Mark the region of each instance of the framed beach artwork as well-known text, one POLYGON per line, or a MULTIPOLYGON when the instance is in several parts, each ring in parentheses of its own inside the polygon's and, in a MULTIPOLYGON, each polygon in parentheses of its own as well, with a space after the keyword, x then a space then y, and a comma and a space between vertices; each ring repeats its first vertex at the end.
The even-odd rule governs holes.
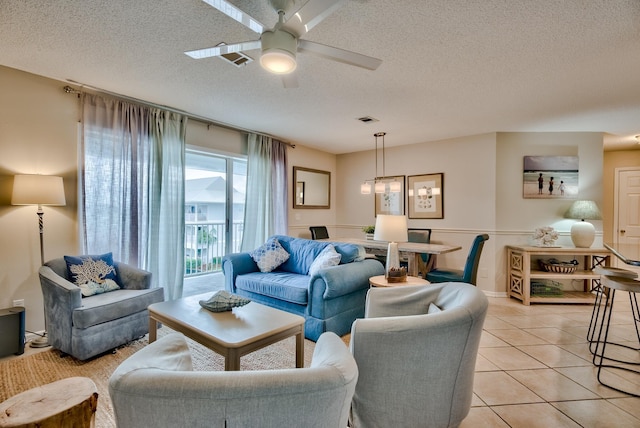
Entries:
POLYGON ((385 193, 375 193, 375 215, 381 214, 392 215, 405 215, 405 209, 404 203, 405 199, 405 175, 400 176, 378 177, 375 181, 385 183, 385 193), (401 183, 401 192, 391 192, 388 184, 394 181, 401 183))
POLYGON ((579 174, 579 158, 576 156, 524 156, 523 193, 523 198, 528 199, 577 199, 579 188, 578 182, 579 174))
POLYGON ((409 218, 416 219, 443 219, 444 215, 443 194, 444 196, 443 183, 443 173, 417 175, 408 177, 408 194, 409 218))

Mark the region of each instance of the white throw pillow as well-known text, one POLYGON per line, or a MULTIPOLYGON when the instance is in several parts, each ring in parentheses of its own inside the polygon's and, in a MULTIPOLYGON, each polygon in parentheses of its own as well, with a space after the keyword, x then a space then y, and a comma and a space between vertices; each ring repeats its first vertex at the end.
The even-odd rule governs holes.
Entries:
POLYGON ((312 263, 309 269, 309 275, 313 276, 318 273, 320 269, 332 266, 335 266, 339 264, 341 259, 341 254, 336 252, 335 248, 332 244, 328 244, 322 251, 315 259, 312 263))
POLYGON ((289 253, 285 250, 276 238, 270 238, 267 242, 258 248, 249 253, 258 266, 261 272, 271 272, 283 263, 290 257, 289 253))

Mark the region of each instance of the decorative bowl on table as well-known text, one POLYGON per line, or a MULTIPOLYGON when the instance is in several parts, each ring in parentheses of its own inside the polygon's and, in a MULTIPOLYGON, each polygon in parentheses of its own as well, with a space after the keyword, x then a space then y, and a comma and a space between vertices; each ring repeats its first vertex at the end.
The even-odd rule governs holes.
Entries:
POLYGON ((392 267, 387 273, 387 278, 386 278, 389 283, 393 283, 406 282, 407 280, 407 271, 405 267, 401 267, 399 268, 392 267))
POLYGON ((564 262, 553 258, 548 260, 540 259, 538 260, 538 264, 542 270, 555 273, 568 274, 574 273, 577 269, 578 265, 578 260, 573 260, 568 262, 564 262))

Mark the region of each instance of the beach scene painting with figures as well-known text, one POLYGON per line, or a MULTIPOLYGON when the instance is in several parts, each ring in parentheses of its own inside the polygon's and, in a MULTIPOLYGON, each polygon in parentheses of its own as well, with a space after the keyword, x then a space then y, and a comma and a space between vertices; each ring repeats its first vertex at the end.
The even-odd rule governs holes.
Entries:
POLYGON ((540 199, 577 199, 579 188, 578 182, 579 174, 579 158, 576 156, 524 156, 524 163, 523 190, 523 198, 540 199))

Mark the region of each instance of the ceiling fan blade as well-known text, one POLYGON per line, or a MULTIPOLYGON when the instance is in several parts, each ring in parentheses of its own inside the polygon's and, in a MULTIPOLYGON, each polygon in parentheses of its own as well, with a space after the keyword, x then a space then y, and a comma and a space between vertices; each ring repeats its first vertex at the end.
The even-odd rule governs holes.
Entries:
POLYGON ((260 35, 263 31, 265 26, 258 21, 235 6, 224 0, 202 0, 206 3, 223 13, 260 35))
POLYGON ((343 4, 345 0, 310 0, 305 4, 294 14, 287 20, 283 26, 284 29, 292 33, 298 37, 302 36, 335 11, 343 4))
POLYGON ((200 59, 205 58, 243 51, 247 51, 261 48, 261 40, 257 40, 253 41, 244 42, 228 45, 223 45, 184 52, 187 55, 195 59, 200 59))
POLYGON ((376 70, 382 62, 382 60, 361 54, 337 48, 306 40, 298 40, 298 51, 304 53, 308 53, 335 61, 371 70, 376 70))
POLYGON ((291 73, 282 75, 282 80, 284 88, 298 88, 299 86, 297 76, 298 75, 294 72, 291 73))

